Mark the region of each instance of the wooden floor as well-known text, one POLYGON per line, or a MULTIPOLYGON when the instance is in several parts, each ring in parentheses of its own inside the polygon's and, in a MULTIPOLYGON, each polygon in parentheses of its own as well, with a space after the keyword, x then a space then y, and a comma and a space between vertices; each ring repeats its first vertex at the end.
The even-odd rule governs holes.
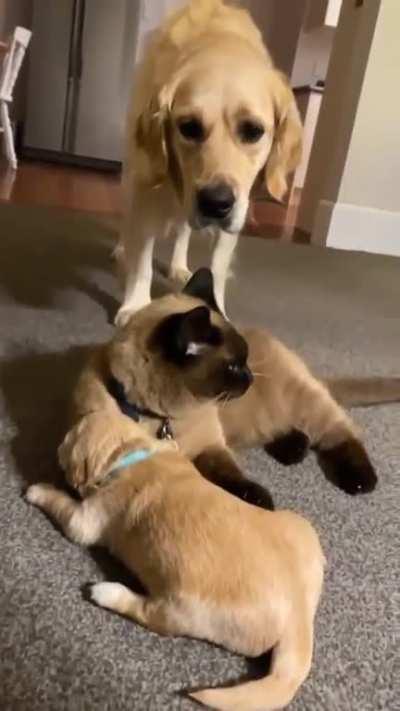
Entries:
POLYGON ((22 205, 36 205, 110 214, 117 214, 121 211, 120 188, 120 179, 119 175, 94 170, 47 163, 28 161, 21 161, 16 172, 12 171, 3 160, 0 164, 0 200, 22 205))
MULTIPOLYGON (((89 169, 32 161, 20 161, 17 172, 12 171, 4 160, 0 160, 0 201, 21 205, 34 205, 86 211, 104 215, 118 217, 121 212, 121 192, 119 175, 89 169)), ((258 200, 252 203, 246 228, 246 232, 256 236, 290 240, 294 234, 300 195, 295 195, 292 204, 288 206, 258 200)))

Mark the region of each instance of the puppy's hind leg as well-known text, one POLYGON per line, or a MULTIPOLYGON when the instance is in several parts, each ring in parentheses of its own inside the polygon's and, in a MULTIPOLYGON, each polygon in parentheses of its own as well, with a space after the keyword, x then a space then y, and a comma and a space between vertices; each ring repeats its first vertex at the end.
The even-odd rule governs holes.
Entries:
POLYGON ((92 585, 90 593, 91 600, 98 605, 131 619, 138 624, 162 635, 180 635, 184 632, 177 623, 177 616, 171 611, 171 603, 161 599, 154 600, 149 596, 137 594, 124 585, 116 582, 102 582, 92 585))
POLYGON ((36 484, 29 487, 26 493, 27 501, 41 509, 58 524, 68 538, 73 541, 82 545, 92 545, 99 541, 102 531, 102 516, 94 496, 80 502, 75 500, 65 492, 47 484, 36 484))

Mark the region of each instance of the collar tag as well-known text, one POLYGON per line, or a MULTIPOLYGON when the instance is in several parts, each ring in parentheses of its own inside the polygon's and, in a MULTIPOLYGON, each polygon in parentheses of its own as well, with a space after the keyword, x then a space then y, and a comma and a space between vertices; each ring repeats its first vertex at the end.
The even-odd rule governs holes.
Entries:
POLYGON ((173 440, 174 438, 172 429, 168 418, 166 418, 162 423, 157 431, 157 438, 160 440, 173 440))
POLYGON ((138 407, 137 405, 129 402, 126 397, 123 386, 116 378, 111 377, 108 382, 108 392, 117 402, 122 413, 128 416, 136 422, 140 422, 140 418, 158 419, 161 423, 156 434, 157 438, 161 440, 173 440, 174 436, 169 417, 164 416, 147 409, 138 407))

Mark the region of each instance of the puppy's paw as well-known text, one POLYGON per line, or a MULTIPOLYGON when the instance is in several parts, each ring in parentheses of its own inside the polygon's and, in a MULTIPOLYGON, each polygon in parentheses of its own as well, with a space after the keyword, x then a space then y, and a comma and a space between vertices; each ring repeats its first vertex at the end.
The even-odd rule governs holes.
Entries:
POLYGON ((129 592, 125 586, 116 582, 101 582, 91 586, 90 591, 90 599, 99 606, 107 609, 119 611, 121 608, 126 596, 129 592))
POLYGON ((169 279, 174 282, 177 287, 182 288, 185 286, 192 276, 192 272, 188 269, 184 268, 175 268, 171 267, 168 274, 169 279))
POLYGON ((30 503, 40 508, 44 506, 47 500, 49 493, 55 492, 55 487, 49 484, 40 484, 31 485, 27 490, 25 494, 25 499, 30 503))

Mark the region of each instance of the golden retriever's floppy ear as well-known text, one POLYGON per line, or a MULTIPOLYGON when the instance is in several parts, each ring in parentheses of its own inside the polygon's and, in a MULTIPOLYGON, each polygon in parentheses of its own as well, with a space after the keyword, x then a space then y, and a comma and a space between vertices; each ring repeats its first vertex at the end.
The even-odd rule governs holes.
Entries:
POLYGON ((169 140, 167 128, 167 123, 172 102, 172 92, 170 87, 163 87, 157 96, 153 97, 141 115, 137 118, 135 132, 135 140, 138 147, 145 151, 149 159, 150 169, 149 179, 152 185, 156 185, 162 182, 168 174, 169 166, 169 140))
POLYGON ((265 180, 268 191, 276 200, 281 201, 287 190, 287 176, 297 168, 301 158, 303 130, 295 98, 286 78, 282 73, 276 71, 275 102, 275 110, 276 114, 275 131, 271 150, 265 170, 265 180))

